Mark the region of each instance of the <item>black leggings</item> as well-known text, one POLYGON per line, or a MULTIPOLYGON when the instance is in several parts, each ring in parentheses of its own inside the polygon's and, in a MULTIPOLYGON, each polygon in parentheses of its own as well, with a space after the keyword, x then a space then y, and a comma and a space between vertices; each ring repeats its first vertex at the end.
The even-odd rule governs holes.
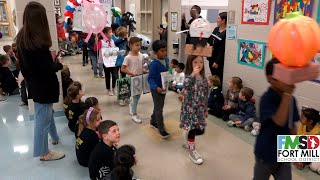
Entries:
POLYGON ((189 131, 188 135, 188 139, 194 140, 195 138, 195 136, 202 135, 204 134, 205 130, 203 129, 204 130, 197 129, 193 129, 189 131))
POLYGON ((109 90, 110 90, 110 82, 111 80, 110 73, 112 77, 112 87, 114 90, 116 83, 117 78, 118 80, 118 72, 116 70, 118 69, 115 67, 106 67, 103 65, 105 76, 106 89, 109 90))
POLYGON ((87 45, 85 42, 82 47, 83 55, 83 64, 87 63, 88 61, 88 54, 87 45))

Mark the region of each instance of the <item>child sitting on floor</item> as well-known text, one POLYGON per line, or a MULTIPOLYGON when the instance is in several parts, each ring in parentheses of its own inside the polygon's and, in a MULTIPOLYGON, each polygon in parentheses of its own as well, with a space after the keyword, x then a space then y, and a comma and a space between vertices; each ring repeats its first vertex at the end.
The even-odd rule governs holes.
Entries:
POLYGON ((237 112, 238 103, 239 99, 239 93, 242 87, 242 79, 238 77, 232 77, 230 81, 229 82, 229 89, 227 92, 224 103, 226 104, 222 107, 222 119, 225 121, 229 120, 229 115, 237 112))
POLYGON ((78 135, 79 135, 76 140, 76 147, 75 145, 77 159, 80 165, 86 167, 88 167, 88 163, 90 155, 93 150, 98 143, 99 141, 99 137, 97 133, 96 134, 96 129, 99 125, 101 121, 101 113, 93 108, 94 107, 90 107, 89 109, 85 111, 83 115, 80 116, 79 121, 79 128, 78 135))
POLYGON ((224 99, 223 95, 221 91, 222 91, 220 87, 221 86, 221 82, 219 76, 215 75, 211 75, 213 76, 209 76, 208 80, 208 84, 210 88, 209 91, 208 108, 209 108, 208 113, 215 116, 219 118, 221 118, 221 114, 222 108, 224 104, 224 99))
POLYGON ((173 73, 173 80, 171 88, 173 91, 180 92, 183 88, 183 84, 185 77, 185 73, 183 71, 185 67, 186 66, 182 63, 178 63, 178 65, 176 65, 175 70, 173 73))
POLYGON ((88 165, 89 169, 90 179, 102 179, 108 177, 111 171, 113 170, 114 166, 113 159, 114 161, 114 155, 116 148, 113 146, 120 141, 120 133, 118 125, 113 121, 109 120, 108 120, 101 122, 99 126, 98 125, 98 130, 102 140, 96 145, 90 156, 88 165))
POLYGON ((10 57, 7 55, 1 55, 0 57, 0 61, 2 65, 0 68, 0 86, 5 95, 14 95, 19 94, 19 89, 18 85, 17 78, 14 76, 12 71, 10 71, 9 67, 11 63, 10 57))
POLYGON ((239 102, 237 110, 238 112, 235 114, 231 114, 229 117, 230 121, 228 123, 229 126, 235 126, 243 128, 247 127, 246 128, 246 129, 250 126, 251 126, 254 121, 254 119, 256 116, 256 109, 253 102, 251 100, 253 96, 254 92, 251 88, 245 87, 241 89, 239 95, 239 102))
MULTIPOLYGON (((320 135, 320 125, 319 127, 320 118, 319 111, 316 110, 312 108, 303 108, 302 110, 300 124, 298 130, 297 135, 320 135)), ((305 165, 309 164, 311 163, 301 162, 295 162, 297 163, 292 163, 299 169, 304 169, 305 165)))

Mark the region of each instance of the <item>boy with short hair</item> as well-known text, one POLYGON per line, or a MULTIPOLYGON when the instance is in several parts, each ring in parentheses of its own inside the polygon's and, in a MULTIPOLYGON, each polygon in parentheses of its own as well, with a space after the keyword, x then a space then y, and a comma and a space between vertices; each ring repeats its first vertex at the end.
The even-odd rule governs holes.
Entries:
POLYGON ((288 85, 273 78, 272 76, 274 68, 274 64, 281 63, 275 58, 274 58, 266 64, 266 76, 270 86, 268 90, 263 95, 260 100, 260 115, 261 127, 260 134, 257 136, 254 153, 255 153, 254 180, 268 179, 272 174, 275 179, 288 180, 292 180, 291 167, 290 163, 277 162, 277 135, 286 135, 295 134, 294 132, 295 128, 293 126, 294 122, 299 121, 300 119, 295 98, 292 94, 293 94, 295 87, 294 85, 288 85), (292 119, 289 118, 290 106, 292 107, 292 119))
POLYGON ((113 145, 120 141, 120 134, 118 125, 113 121, 109 120, 104 120, 106 121, 101 122, 99 126, 98 127, 98 131, 100 135, 101 140, 95 147, 90 156, 88 165, 90 177, 90 179, 102 179, 108 177, 114 166, 113 159, 114 161, 114 153, 116 149, 113 145))
POLYGON ((237 109, 238 112, 235 114, 231 114, 229 117, 230 121, 228 123, 229 126, 235 126, 243 128, 246 126, 248 127, 251 126, 254 121, 254 119, 256 116, 256 109, 254 104, 251 100, 254 94, 254 92, 251 88, 245 87, 244 87, 240 90, 239 97, 239 101, 237 109))
POLYGON ((11 61, 11 62, 8 67, 9 67, 10 70, 17 79, 18 75, 18 74, 16 66, 16 62, 17 60, 13 52, 13 48, 9 45, 5 45, 3 48, 3 49, 9 57, 11 61))
POLYGON ((208 107, 209 108, 208 113, 217 117, 220 118, 222 117, 222 108, 224 105, 224 97, 222 93, 221 86, 221 82, 219 76, 215 75, 212 75, 208 77, 209 92, 208 107))
POLYGON ((152 96, 154 105, 153 113, 151 117, 150 126, 151 127, 159 130, 159 133, 162 138, 167 138, 171 135, 166 132, 163 121, 163 110, 165 98, 166 94, 165 95, 166 90, 164 90, 162 86, 161 73, 164 72, 168 71, 169 65, 168 59, 166 58, 167 52, 167 47, 166 42, 158 40, 157 40, 152 44, 152 48, 156 57, 152 62, 151 62, 149 71, 148 82, 150 86, 152 96))
POLYGON ((175 71, 173 73, 173 79, 172 86, 172 90, 179 92, 183 89, 183 84, 185 77, 185 73, 183 71, 185 67, 186 66, 182 63, 178 63, 175 68, 175 71))

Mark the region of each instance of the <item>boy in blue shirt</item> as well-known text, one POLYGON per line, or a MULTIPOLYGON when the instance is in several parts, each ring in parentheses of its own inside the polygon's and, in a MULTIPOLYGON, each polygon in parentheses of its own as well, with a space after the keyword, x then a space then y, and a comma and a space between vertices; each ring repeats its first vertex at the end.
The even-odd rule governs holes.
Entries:
POLYGON ((273 78, 272 77, 274 65, 280 62, 275 58, 274 58, 266 64, 266 73, 267 79, 270 84, 269 89, 262 95, 260 102, 260 112, 261 128, 260 133, 257 137, 255 147, 255 160, 256 158, 254 169, 254 180, 268 179, 272 174, 275 180, 291 180, 292 178, 290 163, 277 162, 277 135, 285 135, 296 134, 295 131, 294 122, 299 121, 300 117, 299 116, 295 98, 292 95, 295 88, 295 85, 288 85, 273 78), (292 114, 289 116, 289 109, 292 108, 292 114))
POLYGON ((168 71, 169 65, 168 58, 166 58, 167 52, 167 47, 166 42, 158 40, 156 40, 152 45, 153 50, 155 55, 156 55, 156 58, 151 62, 149 71, 148 82, 150 87, 154 105, 154 108, 152 116, 151 115, 150 127, 154 128, 159 130, 159 133, 162 138, 167 138, 171 135, 166 132, 163 121, 163 109, 164 105, 165 97, 166 96, 165 91, 162 86, 161 75, 162 72, 164 72, 168 71))

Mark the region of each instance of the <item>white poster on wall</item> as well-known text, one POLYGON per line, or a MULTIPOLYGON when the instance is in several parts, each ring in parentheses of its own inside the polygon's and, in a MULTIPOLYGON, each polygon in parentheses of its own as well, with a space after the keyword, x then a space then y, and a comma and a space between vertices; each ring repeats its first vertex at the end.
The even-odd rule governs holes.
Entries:
POLYGON ((105 2, 101 3, 101 5, 106 12, 107 16, 107 22, 106 26, 109 27, 111 27, 112 21, 112 14, 111 10, 112 4, 108 2, 105 2))

